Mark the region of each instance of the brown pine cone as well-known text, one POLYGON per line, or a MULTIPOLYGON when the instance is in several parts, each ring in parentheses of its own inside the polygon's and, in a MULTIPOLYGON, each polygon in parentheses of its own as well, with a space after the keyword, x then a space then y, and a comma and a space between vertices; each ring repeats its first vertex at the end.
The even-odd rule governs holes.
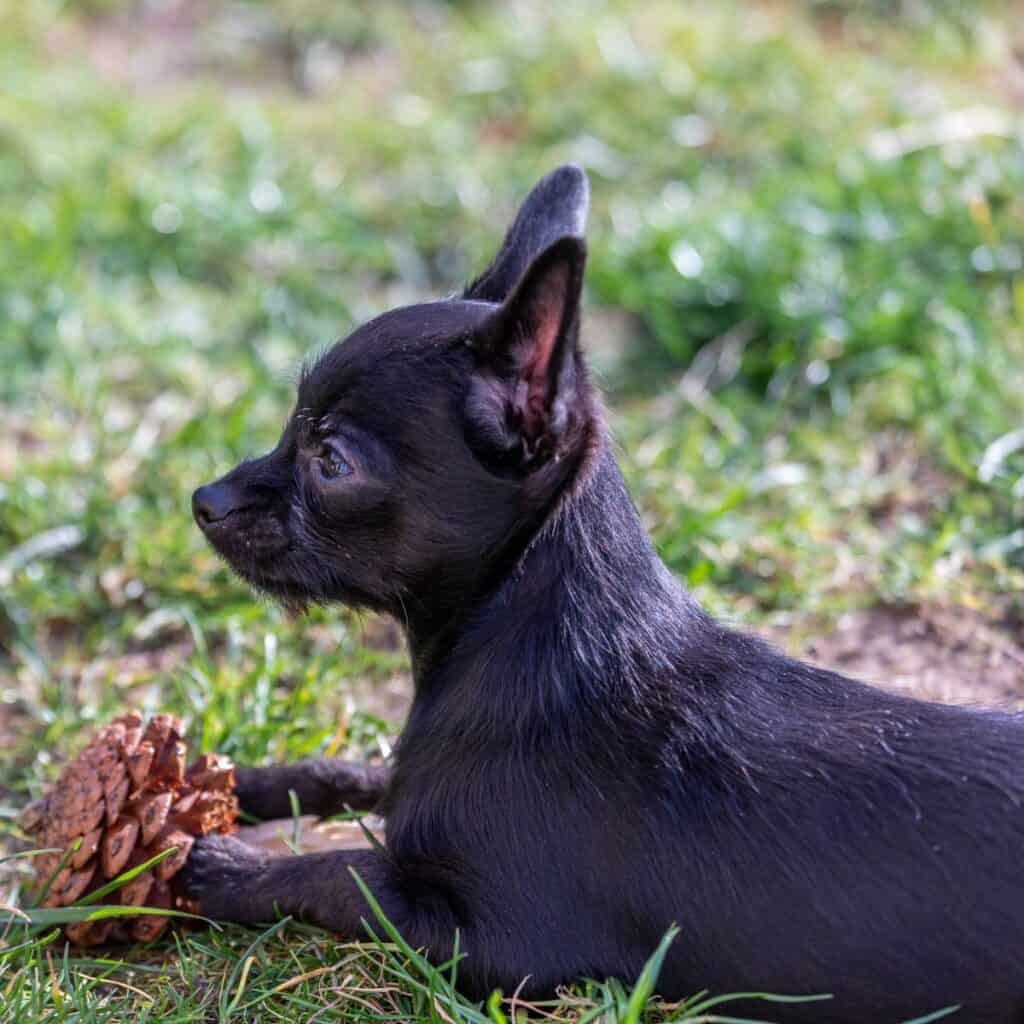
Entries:
MULTIPOLYGON (((234 770, 229 758, 211 754, 201 755, 188 769, 180 719, 160 713, 144 725, 141 714, 132 710, 97 731, 82 752, 65 766, 55 786, 44 798, 26 807, 20 824, 41 847, 65 850, 80 836, 83 842, 54 880, 42 904, 46 907, 68 906, 130 868, 173 846, 176 852, 106 896, 100 903, 195 910, 176 889, 175 877, 185 863, 196 836, 236 831, 238 804, 234 792, 234 770)), ((147 941, 157 937, 169 924, 166 916, 146 915, 69 924, 64 928, 69 941, 86 947, 110 941, 147 941)), ((38 891, 61 862, 62 853, 49 853, 33 858, 38 891)))

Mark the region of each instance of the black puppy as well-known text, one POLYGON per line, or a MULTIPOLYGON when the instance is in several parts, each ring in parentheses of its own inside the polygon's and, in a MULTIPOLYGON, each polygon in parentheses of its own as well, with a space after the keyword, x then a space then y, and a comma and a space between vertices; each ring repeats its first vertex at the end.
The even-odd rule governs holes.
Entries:
POLYGON ((1024 1022, 1024 722, 1010 715, 929 704, 894 696, 796 661, 712 621, 670 575, 653 551, 625 489, 577 341, 588 189, 582 170, 564 166, 540 182, 520 210, 493 264, 461 297, 392 311, 356 331, 304 374, 296 407, 276 449, 195 492, 194 516, 214 547, 255 587, 291 605, 338 601, 391 613, 407 630, 417 692, 391 773, 328 761, 240 772, 246 809, 266 817, 287 813, 289 787, 316 813, 379 804, 387 818, 386 852, 368 849, 272 860, 227 837, 201 840, 188 862, 188 883, 209 916, 256 924, 286 912, 356 938, 368 909, 349 873, 354 866, 409 942, 445 959, 460 930, 463 986, 479 995, 493 986, 542 992, 579 975, 633 979, 672 921, 682 928, 664 963, 658 989, 674 998, 700 989, 834 995, 830 1002, 788 1007, 744 1006, 789 1021, 887 1023, 959 1003, 961 1022, 1024 1022))

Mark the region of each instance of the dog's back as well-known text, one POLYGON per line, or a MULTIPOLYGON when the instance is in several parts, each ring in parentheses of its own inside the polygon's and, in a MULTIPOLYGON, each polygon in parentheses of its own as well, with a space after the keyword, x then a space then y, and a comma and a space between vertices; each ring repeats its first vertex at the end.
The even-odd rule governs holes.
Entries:
POLYGON ((665 575, 646 541, 607 451, 558 524, 536 540, 521 568, 476 616, 475 626, 421 689, 401 743, 397 778, 387 807, 390 849, 433 882, 449 886, 465 932, 465 980, 475 991, 513 987, 529 974, 531 988, 541 992, 574 975, 633 977, 672 922, 681 928, 661 969, 659 990, 678 999, 702 989, 833 996, 826 1002, 772 1006, 751 1003, 743 1012, 783 1021, 898 1021, 959 1004, 957 1019, 988 1024, 1024 1020, 1024 808, 1024 722, 1012 715, 915 702, 786 658, 759 641, 724 629, 705 617, 665 575))

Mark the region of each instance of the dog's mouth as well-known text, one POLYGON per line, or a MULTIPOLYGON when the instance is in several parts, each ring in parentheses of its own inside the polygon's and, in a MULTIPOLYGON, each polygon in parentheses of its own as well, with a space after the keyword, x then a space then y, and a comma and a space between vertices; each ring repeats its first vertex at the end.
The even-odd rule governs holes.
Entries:
POLYGON ((314 557, 289 531, 286 525, 274 512, 260 506, 237 507, 216 518, 196 516, 196 521, 210 545, 234 573, 260 594, 277 602, 290 611, 298 613, 312 605, 339 602, 348 606, 388 610, 385 601, 344 574, 322 557, 314 557))
POLYGON ((207 534, 212 546, 233 572, 257 593, 278 603, 291 612, 300 613, 310 606, 322 600, 321 596, 311 592, 307 584, 296 580, 291 572, 290 546, 286 546, 270 554, 238 542, 238 537, 226 543, 223 538, 219 541, 207 534))
POLYGON ((290 611, 298 613, 313 604, 339 599, 339 595, 324 593, 319 580, 309 578, 299 551, 279 524, 265 522, 265 516, 246 522, 246 513, 238 512, 214 523, 203 526, 203 534, 217 553, 238 576, 259 593, 279 603, 290 611))
POLYGON ((281 523, 271 516, 248 509, 239 509, 215 520, 197 521, 204 535, 213 548, 235 571, 258 586, 277 575, 277 569, 291 548, 291 542, 281 523))

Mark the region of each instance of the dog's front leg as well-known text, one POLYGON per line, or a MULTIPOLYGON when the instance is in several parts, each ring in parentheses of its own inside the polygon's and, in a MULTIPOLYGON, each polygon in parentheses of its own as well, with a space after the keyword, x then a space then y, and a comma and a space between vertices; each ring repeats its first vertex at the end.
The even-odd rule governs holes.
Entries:
POLYGON ((181 875, 186 895, 199 901, 199 912, 212 919, 249 925, 268 924, 286 914, 324 928, 352 940, 366 937, 361 920, 373 921, 373 915, 349 870, 354 869, 382 906, 386 915, 397 924, 407 924, 410 918, 408 902, 402 892, 399 874, 384 852, 372 849, 342 850, 296 856, 272 856, 231 836, 211 835, 197 840, 181 875))
POLYGON ((324 817, 347 810, 371 810, 380 802, 390 780, 390 767, 332 759, 312 759, 284 765, 236 768, 236 790, 241 809, 247 813, 263 819, 289 817, 292 813, 290 791, 295 793, 302 812, 324 817))

